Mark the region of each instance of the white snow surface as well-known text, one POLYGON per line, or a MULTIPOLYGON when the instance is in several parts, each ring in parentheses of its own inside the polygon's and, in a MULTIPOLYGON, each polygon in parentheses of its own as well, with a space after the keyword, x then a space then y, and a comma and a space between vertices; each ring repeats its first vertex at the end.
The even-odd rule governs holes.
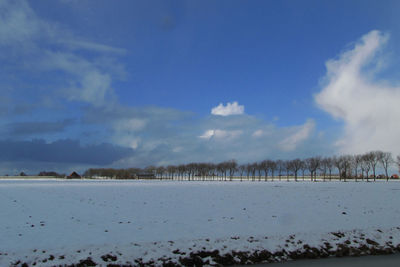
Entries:
POLYGON ((30 263, 38 262, 54 254, 55 259, 50 262, 41 262, 40 266, 74 263, 89 256, 101 263, 100 256, 109 253, 118 255, 118 262, 124 263, 139 258, 146 260, 168 257, 175 261, 180 256, 171 252, 176 249, 187 252, 204 249, 226 251, 238 250, 249 251, 260 249, 276 250, 283 247, 288 236, 296 234, 296 239, 318 246, 324 240, 336 240, 331 232, 340 231, 348 233, 360 232, 383 243, 389 240, 400 243, 400 231, 394 229, 400 225, 400 183, 395 181, 385 182, 244 182, 135 181, 95 180, 0 180, 0 266, 6 266, 18 260, 30 263))

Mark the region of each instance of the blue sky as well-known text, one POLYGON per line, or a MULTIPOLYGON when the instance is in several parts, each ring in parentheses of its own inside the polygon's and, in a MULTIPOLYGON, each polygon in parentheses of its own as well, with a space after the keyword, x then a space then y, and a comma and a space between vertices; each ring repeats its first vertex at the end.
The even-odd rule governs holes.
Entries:
POLYGON ((59 171, 82 170, 89 167, 142 167, 152 164, 174 164, 192 161, 219 161, 234 158, 242 162, 274 158, 287 158, 348 153, 362 153, 372 149, 382 149, 398 155, 400 149, 396 142, 400 129, 396 125, 400 116, 395 106, 399 99, 400 34, 400 1, 127 1, 46 0, 30 1, 0 0, 0 119, 0 149, 4 152, 1 157, 0 172, 7 173, 54 169, 59 171), (71 148, 82 156, 72 156, 71 148))

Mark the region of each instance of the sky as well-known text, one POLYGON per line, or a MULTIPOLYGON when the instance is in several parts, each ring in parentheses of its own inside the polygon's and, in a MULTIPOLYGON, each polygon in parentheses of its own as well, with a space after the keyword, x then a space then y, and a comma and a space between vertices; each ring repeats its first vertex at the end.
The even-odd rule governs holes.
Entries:
POLYGON ((400 116, 400 38, 400 1, 327 1, 217 1, 45 0, 0 0, 0 174, 35 173, 44 170, 67 172, 103 167, 123 168, 201 162, 216 162, 233 159, 243 163, 261 160, 362 153, 372 150, 384 150, 399 156, 400 116))

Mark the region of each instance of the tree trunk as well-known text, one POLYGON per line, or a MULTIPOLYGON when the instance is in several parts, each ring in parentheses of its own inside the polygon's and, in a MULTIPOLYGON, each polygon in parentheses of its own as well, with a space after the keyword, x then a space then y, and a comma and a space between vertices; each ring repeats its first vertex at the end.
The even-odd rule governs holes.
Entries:
POLYGON ((389 178, 387 169, 388 169, 386 165, 385 169, 386 181, 389 181, 389 178))

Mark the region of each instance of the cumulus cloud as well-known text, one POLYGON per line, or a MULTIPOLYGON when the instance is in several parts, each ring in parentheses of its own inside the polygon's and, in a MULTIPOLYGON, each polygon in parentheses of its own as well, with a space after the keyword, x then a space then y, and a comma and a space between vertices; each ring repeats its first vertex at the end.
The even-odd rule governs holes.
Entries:
POLYGON ((308 139, 313 132, 315 128, 315 124, 314 120, 308 119, 305 124, 297 127, 293 127, 289 130, 294 133, 292 133, 280 142, 280 147, 285 151, 291 151, 295 150, 298 146, 308 139))
POLYGON ((344 122, 344 135, 335 143, 340 153, 363 153, 367 151, 377 149, 399 153, 398 138, 400 134, 400 110, 398 106, 400 102, 400 87, 391 86, 389 81, 379 80, 376 76, 381 69, 384 58, 381 52, 390 37, 386 34, 375 30, 365 35, 349 50, 344 52, 336 59, 326 61, 327 72, 324 78, 324 84, 321 91, 315 96, 315 100, 319 107, 330 114, 335 118, 344 122))
POLYGON ((235 115, 239 115, 244 114, 244 107, 243 105, 239 105, 238 102, 234 101, 236 102, 230 103, 228 102, 225 107, 221 102, 218 106, 217 106, 213 108, 212 107, 211 114, 216 115, 224 116, 235 115))

